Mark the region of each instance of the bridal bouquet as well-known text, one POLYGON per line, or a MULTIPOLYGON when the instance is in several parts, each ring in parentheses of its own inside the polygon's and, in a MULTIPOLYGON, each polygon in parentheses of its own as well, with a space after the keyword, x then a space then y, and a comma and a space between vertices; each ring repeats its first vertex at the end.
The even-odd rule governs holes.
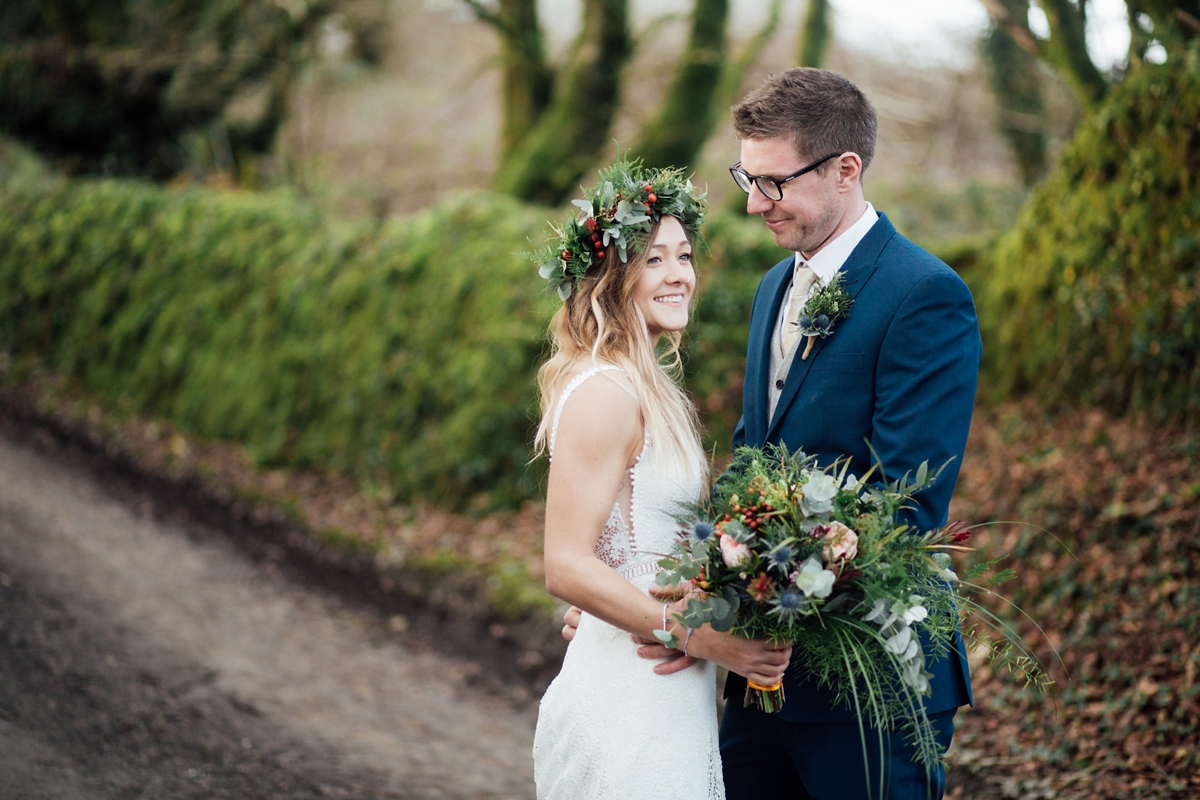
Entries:
MULTIPOLYGON (((677 618, 691 629, 707 623, 717 630, 792 644, 794 664, 875 728, 908 732, 915 740, 920 761, 931 764, 942 758, 922 702, 931 692, 925 659, 947 657, 960 616, 970 611, 983 619, 1009 644, 1007 650, 996 649, 1033 681, 1047 683, 1036 659, 1013 630, 968 597, 969 592, 991 590, 960 579, 951 569, 951 552, 968 550, 969 529, 957 524, 921 533, 897 521, 897 512, 938 476, 925 465, 893 482, 872 483, 848 474, 848 459, 819 470, 812 459, 778 445, 762 449, 739 447, 728 470, 721 476, 709 504, 692 512, 674 553, 662 560, 657 582, 662 586, 691 585, 690 600, 677 618)), ((744 700, 770 713, 779 710, 785 701, 782 685, 762 686, 750 682, 744 700)), ((656 633, 669 646, 678 646, 665 630, 656 633)))

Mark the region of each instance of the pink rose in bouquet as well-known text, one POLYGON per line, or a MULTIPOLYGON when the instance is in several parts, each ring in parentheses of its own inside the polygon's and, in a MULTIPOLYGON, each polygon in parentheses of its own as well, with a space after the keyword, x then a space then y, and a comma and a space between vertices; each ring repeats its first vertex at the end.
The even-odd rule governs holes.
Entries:
POLYGON ((737 542, 732 535, 726 534, 720 537, 720 544, 723 560, 726 566, 732 568, 740 566, 746 563, 751 559, 752 553, 750 547, 746 544, 737 542))
POLYGON ((858 552, 858 536, 855 531, 844 524, 835 520, 817 528, 819 532, 824 529, 822 534, 823 546, 823 555, 826 563, 837 561, 848 561, 854 558, 858 552))

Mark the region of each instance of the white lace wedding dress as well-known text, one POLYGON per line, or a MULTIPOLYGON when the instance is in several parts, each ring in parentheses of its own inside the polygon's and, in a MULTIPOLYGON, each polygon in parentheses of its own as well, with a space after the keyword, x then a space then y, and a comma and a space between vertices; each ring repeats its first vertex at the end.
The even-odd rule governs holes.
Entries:
MULTIPOLYGON (((538 800, 636 799, 724 800, 715 705, 715 665, 704 661, 676 675, 661 676, 652 672, 656 662, 640 658, 629 634, 584 612, 576 635, 568 647, 562 669, 541 700, 533 752, 538 800)), ((597 544, 596 555, 644 592, 653 585, 659 558, 671 551, 679 527, 674 518, 681 504, 694 501, 700 490, 699 478, 689 478, 687 469, 654 456, 649 439, 630 474, 632 485, 629 526, 616 503, 597 544)), ((556 408, 550 436, 551 458, 561 412, 572 393, 587 379, 616 366, 602 365, 580 374, 564 390, 556 408)))

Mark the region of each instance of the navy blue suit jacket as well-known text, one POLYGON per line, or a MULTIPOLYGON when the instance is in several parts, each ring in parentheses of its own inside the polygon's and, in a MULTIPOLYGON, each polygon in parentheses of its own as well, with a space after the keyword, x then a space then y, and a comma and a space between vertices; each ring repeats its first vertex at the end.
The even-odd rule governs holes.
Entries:
MULTIPOLYGON (((779 263, 761 280, 752 307, 741 419, 735 431, 732 445, 779 443, 816 457, 823 466, 846 454, 853 459, 852 472, 862 477, 873 464, 872 447, 892 480, 927 460, 932 470, 951 460, 933 487, 918 495, 908 521, 923 531, 946 524, 949 504, 965 448, 975 396, 981 346, 973 301, 965 284, 950 267, 899 234, 883 214, 841 267, 846 289, 855 300, 849 317, 837 323, 830 337, 816 342, 807 360, 794 359, 773 418, 768 418, 771 338, 793 269, 793 256, 779 263)), ((961 637, 957 637, 957 648, 931 665, 933 694, 925 704, 930 714, 971 703, 969 672, 961 637)), ((855 718, 849 709, 834 708, 829 693, 799 679, 792 671, 785 678, 785 704, 778 717, 795 722, 849 722, 855 718)), ((740 699, 745 680, 731 673, 726 686, 726 696, 740 699)))

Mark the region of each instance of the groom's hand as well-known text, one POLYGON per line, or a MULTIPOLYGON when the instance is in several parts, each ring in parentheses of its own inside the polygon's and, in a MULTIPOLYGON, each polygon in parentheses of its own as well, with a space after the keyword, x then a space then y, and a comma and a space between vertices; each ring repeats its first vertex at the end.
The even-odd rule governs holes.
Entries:
POLYGON ((650 660, 667 659, 654 667, 654 673, 661 675, 670 675, 684 670, 696 664, 700 659, 664 645, 656 640, 652 640, 637 636, 632 636, 634 643, 639 645, 637 652, 639 657, 650 660))
MULTIPOLYGON (((636 635, 631 638, 639 646, 637 650, 639 657, 650 660, 665 660, 654 667, 655 673, 661 675, 671 675, 689 668, 697 663, 701 659, 684 654, 681 650, 667 647, 655 639, 647 639, 636 635)), ((682 610, 680 601, 684 598, 691 586, 684 584, 673 587, 650 586, 649 594, 660 601, 675 603, 672 612, 682 610)))
POLYGON ((562 637, 569 642, 574 639, 581 617, 581 609, 575 606, 571 606, 564 614, 563 619, 564 625, 562 629, 562 637))

